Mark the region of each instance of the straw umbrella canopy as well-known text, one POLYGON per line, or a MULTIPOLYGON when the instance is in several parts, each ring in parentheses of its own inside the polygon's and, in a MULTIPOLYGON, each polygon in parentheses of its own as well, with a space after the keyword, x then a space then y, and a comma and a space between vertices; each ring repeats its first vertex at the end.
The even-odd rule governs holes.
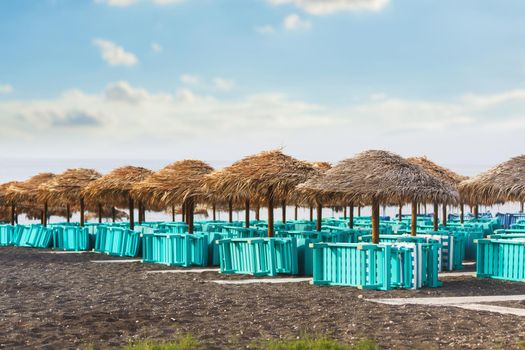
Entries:
POLYGON ((371 204, 372 208, 372 234, 374 243, 379 243, 379 209, 381 203, 412 203, 412 235, 416 234, 416 219, 417 213, 415 209, 418 202, 457 203, 459 196, 457 190, 449 184, 429 174, 421 167, 391 152, 374 150, 360 153, 354 157, 340 162, 322 176, 314 178, 297 187, 304 191, 306 196, 315 196, 319 201, 328 199, 335 194, 349 202, 371 204))
POLYGON ((9 221, 13 226, 16 220, 16 207, 13 203, 8 203, 6 195, 9 188, 11 186, 18 183, 18 181, 13 181, 1 184, 0 185, 0 205, 4 206, 7 210, 8 205, 10 208, 9 221))
POLYGON ((523 203, 525 200, 525 155, 520 155, 498 165, 476 176, 466 180, 460 183, 459 188, 460 193, 464 201, 471 205, 477 206, 478 204, 491 205, 507 202, 518 202, 523 203))
POLYGON ((84 225, 85 201, 82 191, 89 183, 101 177, 100 173, 93 169, 79 168, 72 169, 69 169, 62 173, 56 176, 51 180, 38 186, 38 193, 37 198, 41 201, 51 203, 55 205, 59 203, 66 204, 69 209, 69 205, 78 203, 80 207, 80 223, 82 227, 84 225))
POLYGON ((37 217, 39 212, 42 225, 47 226, 48 210, 48 203, 44 201, 42 209, 37 209, 35 214, 35 208, 39 202, 37 197, 38 195, 38 190, 39 186, 52 180, 57 175, 50 173, 40 173, 24 181, 12 183, 5 191, 5 199, 8 204, 20 208, 19 213, 24 212, 30 217, 37 217))
MULTIPOLYGON (((131 194, 134 185, 144 180, 154 172, 142 167, 128 166, 124 166, 114 169, 109 173, 89 183, 82 191, 83 196, 89 201, 102 203, 102 202, 111 206, 125 207, 129 205, 130 229, 134 229, 134 199, 131 194)), ((143 206, 141 202, 139 205, 139 222, 143 222, 143 206)))
MULTIPOLYGON (((406 158, 411 162, 420 166, 431 175, 442 180, 457 189, 460 182, 466 180, 467 176, 463 176, 447 168, 441 166, 433 162, 425 157, 410 157, 406 158)), ((434 230, 437 231, 438 229, 438 202, 433 202, 434 208, 434 230)), ((447 225, 447 213, 446 204, 448 203, 443 203, 443 215, 442 219, 443 225, 447 225)), ((463 205, 464 204, 460 203, 461 215, 461 222, 463 222, 463 205)))
POLYGON ((202 199, 204 195, 202 189, 204 176, 212 172, 213 168, 205 162, 198 160, 181 160, 169 165, 138 183, 133 188, 132 195, 144 203, 155 205, 173 206, 180 203, 183 205, 189 232, 193 234, 193 214, 196 202, 202 199))
POLYGON ((267 204, 269 213, 268 222, 268 235, 273 237, 274 229, 273 224, 274 220, 273 211, 275 201, 285 202, 292 193, 296 186, 319 172, 311 163, 301 161, 284 154, 279 150, 271 150, 262 152, 245 158, 224 169, 222 174, 214 183, 208 184, 207 192, 218 198, 237 198, 247 200, 252 198, 263 199, 267 204))

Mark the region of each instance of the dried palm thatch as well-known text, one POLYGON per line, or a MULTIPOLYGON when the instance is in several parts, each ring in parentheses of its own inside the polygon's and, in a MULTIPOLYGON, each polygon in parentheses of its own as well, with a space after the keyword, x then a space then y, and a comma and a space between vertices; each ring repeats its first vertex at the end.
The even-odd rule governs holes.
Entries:
POLYGON ((85 202, 82 191, 89 183, 101 177, 101 174, 92 169, 78 168, 73 169, 69 169, 53 178, 49 181, 42 184, 38 187, 37 199, 44 203, 48 203, 53 206, 57 206, 66 204, 68 207, 72 204, 78 203, 80 207, 80 224, 84 226, 84 216, 85 202))
POLYGON ((5 199, 8 204, 23 205, 30 205, 35 206, 38 202, 37 196, 38 194, 38 189, 40 185, 44 184, 53 179, 57 175, 50 173, 40 173, 25 181, 12 183, 5 191, 5 199))
MULTIPOLYGON (((460 182, 467 179, 467 177, 458 174, 447 168, 441 166, 433 162, 425 157, 408 157, 407 160, 422 167, 426 171, 431 175, 442 180, 443 181, 448 183, 457 189, 460 182)), ((437 231, 438 229, 438 204, 433 202, 434 206, 434 230, 437 231)), ((447 206, 443 205, 443 211, 442 222, 445 226, 447 222, 447 206)), ((461 222, 463 222, 463 204, 460 205, 461 211, 461 222)))
POLYGON ((101 177, 100 173, 93 169, 79 168, 75 168, 73 169, 69 169, 62 173, 56 176, 51 180, 39 186, 37 198, 42 202, 48 201, 50 203, 62 204, 67 203, 74 204, 79 202, 83 197, 82 190, 93 181, 101 177))
POLYGON ((115 169, 109 173, 91 182, 82 190, 82 194, 88 202, 98 202, 112 206, 125 207, 128 205, 132 190, 134 185, 144 180, 153 173, 152 171, 141 167, 129 166, 123 166, 115 169))
MULTIPOLYGON (((430 175, 421 167, 395 154, 385 151, 370 150, 360 153, 354 157, 340 162, 322 176, 316 177, 298 186, 298 190, 303 192, 307 198, 312 196, 319 201, 329 199, 332 195, 337 195, 348 203, 363 203, 372 205, 373 237, 374 243, 379 243, 379 203, 412 203, 414 216, 414 209, 416 203, 436 202, 441 203, 457 203, 459 198, 457 190, 450 184, 430 175)), ((412 234, 415 234, 415 216, 413 220, 412 234)))
POLYGON ((206 163, 198 160, 182 160, 169 165, 138 183, 133 186, 132 195, 139 200, 150 205, 157 205, 160 203, 166 207, 184 202, 189 198, 198 198, 203 196, 202 189, 202 183, 205 175, 212 172, 213 168, 206 163))
POLYGON ((103 214, 102 215, 102 218, 110 219, 114 219, 118 221, 128 220, 129 216, 125 211, 124 211, 113 208, 107 207, 103 207, 101 213, 98 212, 98 208, 97 210, 88 210, 86 213, 86 220, 90 220, 99 219, 99 214, 103 214))
POLYGON ((5 210, 3 211, 9 212, 8 216, 9 216, 8 220, 13 225, 16 219, 15 205, 11 203, 10 205, 9 203, 10 208, 8 211, 7 206, 8 206, 7 197, 7 190, 8 190, 10 186, 15 185, 19 183, 18 181, 13 181, 1 184, 0 185, 0 206, 5 210))
POLYGON ((490 169, 476 176, 466 180, 460 183, 459 188, 460 193, 465 203, 472 205, 479 205, 477 204, 490 205, 514 201, 521 202, 525 201, 525 155, 521 155, 513 158, 490 169))

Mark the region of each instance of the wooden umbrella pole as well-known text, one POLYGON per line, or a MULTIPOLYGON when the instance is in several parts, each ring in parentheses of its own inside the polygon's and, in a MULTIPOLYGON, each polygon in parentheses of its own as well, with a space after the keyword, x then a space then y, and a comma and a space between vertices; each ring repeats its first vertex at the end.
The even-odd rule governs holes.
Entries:
POLYGON ((184 201, 181 207, 182 222, 186 223, 186 207, 184 201))
POLYGON ((295 221, 299 220, 298 219, 298 207, 299 206, 295 205, 294 218, 295 221))
POLYGON ((216 221, 216 206, 215 202, 212 206, 212 220, 215 221, 216 221))
POLYGON ((229 221, 230 223, 233 222, 233 204, 232 199, 229 199, 228 204, 229 221))
POLYGON ((116 219, 116 209, 113 205, 111 209, 112 211, 112 222, 115 223, 116 219))
POLYGON ((70 205, 69 202, 66 206, 66 214, 67 218, 65 219, 67 219, 67 223, 70 223, 71 212, 70 211, 70 205))
POLYGON ((399 206, 398 217, 398 221, 400 221, 401 223, 402 219, 402 209, 403 207, 401 203, 399 206))
POLYGON ((102 223, 102 206, 99 202, 98 207, 98 219, 99 223, 102 223))
POLYGON ((357 216, 360 217, 361 215, 361 206, 358 206, 357 212, 357 216))
POLYGON ((15 223, 15 218, 16 214, 15 211, 16 209, 14 204, 12 204, 11 207, 11 225, 14 225, 15 223))
POLYGON ((80 198, 80 226, 84 226, 85 216, 85 205, 84 198, 80 198))
POLYGON ((349 228, 353 229, 354 225, 354 206, 352 202, 349 207, 349 228))
POLYGON ((251 200, 247 199, 245 201, 245 227, 248 228, 250 227, 250 201, 251 200))
POLYGON ((473 208, 473 214, 474 218, 476 218, 477 219, 479 215, 478 209, 478 205, 476 204, 473 208))
POLYGON ((315 221, 313 219, 313 208, 314 207, 310 206, 309 211, 309 216, 310 222, 311 222, 315 221))
POLYGON ((345 205, 343 208, 343 219, 346 220, 347 218, 347 208, 345 205))
POLYGON ((448 216, 447 211, 447 206, 445 202, 443 205, 442 212, 443 216, 442 217, 442 225, 445 226, 447 225, 447 221, 448 219, 447 214, 448 216))
POLYGON ((142 208, 142 212, 143 210, 142 217, 142 221, 145 222, 146 222, 146 207, 143 203, 142 208))
POLYGON ((283 200, 281 204, 282 208, 282 222, 285 223, 286 223, 286 202, 283 200))
POLYGON ((130 229, 133 230, 134 230, 134 202, 130 195, 129 200, 129 221, 130 229))
POLYGON ((41 210, 41 214, 40 212, 41 216, 41 224, 44 225, 44 210, 41 210))
POLYGON ((255 211, 255 218, 258 222, 260 219, 260 208, 258 204, 255 211))
POLYGON ((273 196, 274 195, 270 194, 268 196, 268 237, 273 237, 274 235, 274 223, 273 200, 273 196))
POLYGON ((438 203, 434 202, 433 207, 433 229, 434 231, 438 231, 439 226, 438 219, 438 214, 439 208, 438 203))
POLYGON ((524 213, 524 202, 520 202, 520 213, 524 213))
POLYGON ((48 221, 48 204, 47 200, 44 204, 43 217, 43 226, 46 227, 47 227, 48 221))
POLYGON ((411 236, 416 236, 417 232, 417 219, 418 207, 418 203, 414 201, 413 200, 411 207, 411 236))
POLYGON ((323 204, 319 203, 317 205, 317 212, 316 229, 319 233, 321 231, 322 227, 322 205, 323 204))
POLYGON ((377 244, 380 242, 379 233, 379 216, 380 206, 379 201, 375 200, 372 203, 372 243, 377 244))
POLYGON ((463 224, 464 222, 464 205, 462 202, 460 205, 460 223, 463 224))
POLYGON ((192 234, 194 231, 194 202, 192 198, 190 199, 189 199, 187 203, 188 221, 188 233, 192 234))

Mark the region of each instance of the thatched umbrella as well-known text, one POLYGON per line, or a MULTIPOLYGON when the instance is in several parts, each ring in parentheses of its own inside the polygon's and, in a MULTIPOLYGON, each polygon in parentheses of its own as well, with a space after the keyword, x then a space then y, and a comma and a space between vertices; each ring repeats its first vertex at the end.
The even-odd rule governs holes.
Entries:
POLYGON ((80 225, 83 226, 85 219, 85 199, 81 191, 91 182, 101 177, 101 174, 92 169, 78 168, 73 169, 69 169, 62 173, 56 176, 51 180, 39 186, 37 198, 42 202, 47 202, 55 205, 59 203, 64 204, 64 203, 69 207, 72 203, 74 206, 77 202, 80 207, 80 225))
POLYGON ((335 193, 350 203, 372 204, 372 234, 374 243, 379 243, 379 212, 381 203, 412 203, 412 235, 416 234, 417 202, 426 202, 455 203, 459 196, 454 188, 441 180, 430 175, 419 166, 395 154, 385 151, 370 150, 360 153, 354 157, 340 162, 322 176, 310 180, 298 187, 305 192, 305 196, 314 196, 319 200, 330 199, 335 193))
MULTIPOLYGON (((457 189, 460 182, 465 180, 468 178, 456 173, 449 169, 438 165, 425 157, 411 157, 406 158, 411 162, 420 166, 431 175, 440 179, 443 181, 448 183, 452 186, 457 189)), ((434 230, 437 231, 438 229, 438 203, 434 201, 434 216, 433 220, 434 226, 434 230)), ((447 225, 447 211, 446 207, 447 203, 443 203, 443 215, 442 219, 443 225, 447 225)), ((461 217, 461 222, 463 222, 463 209, 464 207, 462 203, 460 203, 461 217)))
MULTIPOLYGON (((37 206, 39 203, 37 196, 39 186, 52 180, 57 175, 50 173, 40 173, 25 181, 12 183, 5 191, 5 201, 12 206, 27 209, 29 216, 34 217, 34 212, 33 208, 37 206)), ((48 214, 48 203, 45 201, 40 212, 41 223, 45 226, 47 226, 48 214)), ((18 212, 22 212, 20 209, 18 212)))
MULTIPOLYGON (((88 201, 108 204, 112 207, 124 207, 129 206, 130 229, 134 230, 134 199, 131 194, 133 187, 138 183, 145 180, 149 176, 153 174, 152 171, 141 167, 129 166, 124 166, 118 168, 88 184, 82 191, 83 195, 88 201)), ((143 204, 139 202, 139 223, 143 222, 144 211, 143 204)))
POLYGON ((279 150, 273 150, 259 153, 245 158, 224 169, 224 173, 214 181, 207 183, 205 188, 208 194, 217 198, 235 198, 248 201, 254 198, 263 200, 267 203, 268 211, 268 235, 273 237, 274 229, 274 219, 273 210, 275 201, 280 201, 285 207, 285 202, 296 186, 319 172, 312 164, 298 160, 284 154, 279 150))
POLYGON ((4 183, 0 185, 0 205, 1 205, 7 208, 8 206, 10 207, 9 220, 8 220, 13 226, 17 220, 16 209, 16 205, 12 203, 8 203, 6 196, 9 188, 11 186, 20 183, 17 181, 13 181, 5 183, 4 183))
POLYGON ((473 207, 474 214, 477 218, 478 204, 491 205, 507 202, 518 202, 523 203, 525 200, 525 155, 521 155, 513 158, 490 169, 476 176, 466 180, 460 183, 459 188, 461 196, 464 201, 473 207))
POLYGON ((202 188, 204 176, 212 172, 213 168, 206 163, 198 160, 182 160, 172 164, 151 175, 143 181, 136 184, 133 189, 132 194, 139 200, 146 204, 157 206, 162 204, 166 207, 181 204, 183 205, 189 232, 193 234, 193 221, 195 205, 203 196, 202 188))

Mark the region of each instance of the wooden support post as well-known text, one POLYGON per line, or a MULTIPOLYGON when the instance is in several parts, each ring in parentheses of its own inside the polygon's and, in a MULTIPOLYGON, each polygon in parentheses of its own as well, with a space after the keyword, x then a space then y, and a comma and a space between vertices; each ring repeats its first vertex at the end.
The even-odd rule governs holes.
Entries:
POLYGON ((314 221, 313 216, 313 208, 314 207, 310 206, 309 211, 309 216, 310 222, 313 222, 314 221))
POLYGON ((524 213, 524 202, 520 202, 520 213, 524 213))
POLYGON ((129 222, 130 230, 134 230, 134 202, 131 196, 129 196, 129 222))
POLYGON ((473 208, 473 215, 475 219, 477 219, 479 215, 479 211, 477 203, 473 208))
POLYGON ((371 214, 372 222, 372 243, 377 244, 380 242, 379 231, 379 217, 380 205, 379 201, 375 200, 372 203, 372 216, 371 214))
POLYGON ((80 226, 84 226, 85 216, 85 205, 84 198, 80 198, 80 226))
POLYGON ((322 205, 323 204, 319 203, 317 205, 317 212, 316 229, 319 233, 320 232, 322 227, 322 205))
POLYGON ((233 204, 232 199, 229 199, 228 204, 229 220, 230 223, 233 222, 233 204))
POLYGON ((112 205, 111 212, 112 210, 111 216, 112 214, 112 222, 115 223, 116 221, 116 208, 113 206, 112 205))
POLYGON ((357 209, 357 216, 360 217, 361 217, 361 206, 359 205, 357 209))
POLYGON ((66 214, 67 218, 65 219, 67 219, 67 223, 70 223, 71 213, 70 209, 70 205, 69 202, 66 206, 66 214))
POLYGON ((186 223, 186 207, 184 201, 181 206, 181 212, 182 218, 182 222, 186 223))
POLYGON ((99 203, 98 206, 98 222, 101 223, 102 223, 102 204, 99 203))
POLYGON ((268 197, 268 237, 273 237, 274 235, 274 216, 273 199, 273 195, 270 193, 268 197))
POLYGON ((345 205, 343 208, 343 219, 346 220, 347 218, 347 208, 345 205))
POLYGON ((193 198, 191 198, 187 200, 187 213, 188 219, 187 217, 188 229, 188 233, 193 234, 194 232, 194 202, 193 198))
POLYGON ((282 210, 282 222, 285 223, 286 223, 286 203, 284 200, 281 202, 282 210))
POLYGON ((447 225, 448 215, 447 211, 447 207, 446 203, 443 204, 442 213, 442 225, 445 226, 447 225))
POLYGON ((354 225, 354 206, 352 202, 349 207, 349 222, 348 224, 350 229, 353 229, 354 225))
POLYGON ((295 221, 299 220, 298 219, 298 207, 299 206, 295 205, 294 218, 295 221))
POLYGON ((403 205, 401 204, 399 205, 398 214, 398 221, 400 221, 401 223, 402 219, 402 211, 403 205))
POLYGON ((48 204, 47 200, 44 204, 43 217, 43 226, 46 227, 47 227, 48 221, 48 204))
POLYGON ((436 201, 433 205, 433 229, 434 231, 438 231, 439 227, 438 219, 439 213, 439 206, 437 202, 436 201))
POLYGON ((16 209, 15 204, 11 204, 11 225, 15 225, 16 217, 16 209))
POLYGON ((250 201, 251 200, 247 199, 245 201, 245 227, 248 228, 250 227, 250 201))
POLYGON ((464 222, 464 204, 462 203, 460 203, 460 223, 463 224, 464 222))
POLYGON ((215 221, 216 221, 216 205, 217 204, 213 203, 212 208, 212 220, 215 221))
POLYGON ((260 207, 258 204, 255 210, 255 220, 260 221, 260 207))
POLYGON ((417 219, 418 207, 418 203, 414 201, 413 200, 411 207, 411 236, 416 236, 417 232, 417 219))

